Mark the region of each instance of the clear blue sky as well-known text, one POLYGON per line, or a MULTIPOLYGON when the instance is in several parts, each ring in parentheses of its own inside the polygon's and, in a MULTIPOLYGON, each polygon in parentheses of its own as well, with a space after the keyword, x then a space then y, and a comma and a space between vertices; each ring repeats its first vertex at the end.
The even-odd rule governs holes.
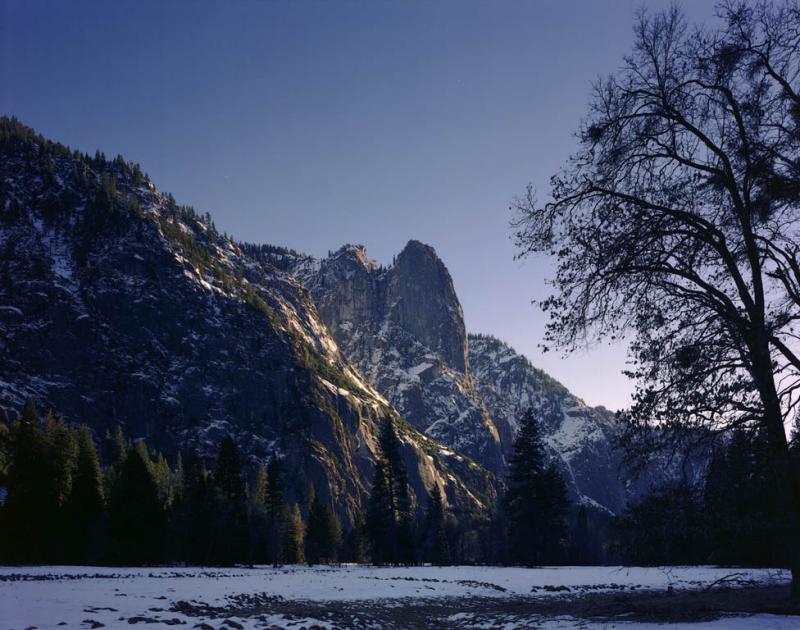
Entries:
MULTIPOLYGON (((98 149, 139 162, 159 187, 202 212, 210 211, 218 227, 242 240, 284 245, 319 256, 347 242, 364 244, 373 258, 387 264, 411 237, 433 245, 452 273, 470 331, 492 333, 510 343, 590 403, 617 408, 626 405, 632 387, 621 374, 625 355, 623 347, 594 348, 568 359, 538 351, 545 319, 529 300, 546 295, 543 279, 551 271, 547 260, 514 261, 507 204, 531 182, 546 197, 548 178, 575 148, 573 133, 584 113, 592 79, 615 69, 631 44, 633 19, 641 1, 417 2, 51 2, 0 0, 0 113, 13 114, 48 137, 88 152, 98 149)), ((713 19, 712 0, 683 2, 692 20, 713 19)), ((650 0, 648 7, 664 7, 666 2, 650 0)))

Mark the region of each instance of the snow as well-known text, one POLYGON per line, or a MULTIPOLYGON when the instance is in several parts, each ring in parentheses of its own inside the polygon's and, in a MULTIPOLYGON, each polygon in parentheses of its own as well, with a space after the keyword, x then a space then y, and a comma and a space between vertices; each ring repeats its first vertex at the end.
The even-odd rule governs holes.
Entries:
MULTIPOLYGON (((624 568, 620 567, 546 567, 537 569, 489 567, 430 567, 384 568, 354 565, 338 567, 308 567, 304 566, 237 568, 118 568, 96 567, 0 567, 0 629, 79 627, 86 618, 96 620, 111 628, 129 627, 128 618, 141 615, 163 621, 177 619, 191 627, 203 618, 169 609, 180 600, 198 605, 225 606, 233 596, 244 595, 308 602, 362 602, 366 605, 397 606, 414 599, 471 598, 505 598, 522 596, 559 597, 565 593, 543 590, 552 585, 568 586, 570 592, 681 589, 701 589, 731 572, 728 568, 709 567, 624 568)), ((721 628, 787 628, 800 626, 795 618, 761 615, 679 626, 701 630, 721 628)), ((745 580, 760 584, 787 584, 790 578, 787 571, 767 569, 738 569, 745 580)), ((586 621, 563 617, 537 621, 537 627, 591 627, 586 621)), ((463 623, 476 613, 463 612, 448 618, 461 627, 481 627, 463 623)), ((245 627, 264 627, 262 619, 233 616, 245 627)), ((290 623, 278 613, 267 615, 274 626, 285 627, 290 623)), ((499 627, 530 627, 516 617, 499 627)), ((619 623, 616 628, 650 628, 654 625, 619 623)), ((323 627, 340 627, 316 618, 312 621, 323 627)))

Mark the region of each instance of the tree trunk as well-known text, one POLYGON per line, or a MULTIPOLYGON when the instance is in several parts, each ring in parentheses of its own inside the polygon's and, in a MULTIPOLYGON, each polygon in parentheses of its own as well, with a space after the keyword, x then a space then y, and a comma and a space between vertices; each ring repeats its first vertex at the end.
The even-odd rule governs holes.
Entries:
POLYGON ((789 519, 786 544, 788 562, 792 575, 792 583, 791 594, 793 599, 800 599, 800 482, 792 464, 779 401, 775 387, 771 361, 767 352, 767 361, 753 362, 756 367, 755 376, 764 408, 764 421, 767 431, 769 454, 778 482, 782 484, 781 493, 784 497, 788 508, 789 519))

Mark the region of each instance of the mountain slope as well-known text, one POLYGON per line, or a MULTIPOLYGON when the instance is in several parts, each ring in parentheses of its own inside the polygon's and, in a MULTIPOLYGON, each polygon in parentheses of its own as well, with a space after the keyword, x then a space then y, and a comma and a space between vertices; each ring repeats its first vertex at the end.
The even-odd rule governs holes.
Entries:
POLYGON ((379 423, 392 416, 401 428, 410 480, 417 495, 438 483, 455 510, 482 511, 495 501, 494 479, 483 468, 461 457, 442 454, 445 449, 400 420, 396 410, 352 368, 319 316, 309 293, 287 272, 252 256, 188 208, 179 207, 171 196, 159 193, 134 164, 81 155, 39 137, 16 121, 0 118, 0 405, 12 416, 29 396, 72 421, 87 422, 98 435, 121 424, 129 435, 144 438, 169 454, 189 445, 211 454, 223 435, 230 432, 251 459, 262 459, 275 450, 284 455, 290 496, 301 501, 312 482, 350 521, 369 491, 379 423))

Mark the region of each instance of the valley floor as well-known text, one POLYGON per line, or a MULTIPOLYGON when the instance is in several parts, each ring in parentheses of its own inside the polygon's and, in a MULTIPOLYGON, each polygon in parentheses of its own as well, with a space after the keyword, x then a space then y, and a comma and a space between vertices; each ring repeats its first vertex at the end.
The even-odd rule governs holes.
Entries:
POLYGON ((800 628, 800 607, 788 607, 789 572, 779 570, 702 567, 626 568, 620 567, 563 567, 551 568, 447 567, 379 568, 364 566, 320 567, 153 568, 45 567, 0 567, 0 630, 36 628, 87 628, 174 627, 229 630, 239 628, 355 628, 611 628, 639 630, 669 625, 700 630, 763 628, 769 630, 800 628))

